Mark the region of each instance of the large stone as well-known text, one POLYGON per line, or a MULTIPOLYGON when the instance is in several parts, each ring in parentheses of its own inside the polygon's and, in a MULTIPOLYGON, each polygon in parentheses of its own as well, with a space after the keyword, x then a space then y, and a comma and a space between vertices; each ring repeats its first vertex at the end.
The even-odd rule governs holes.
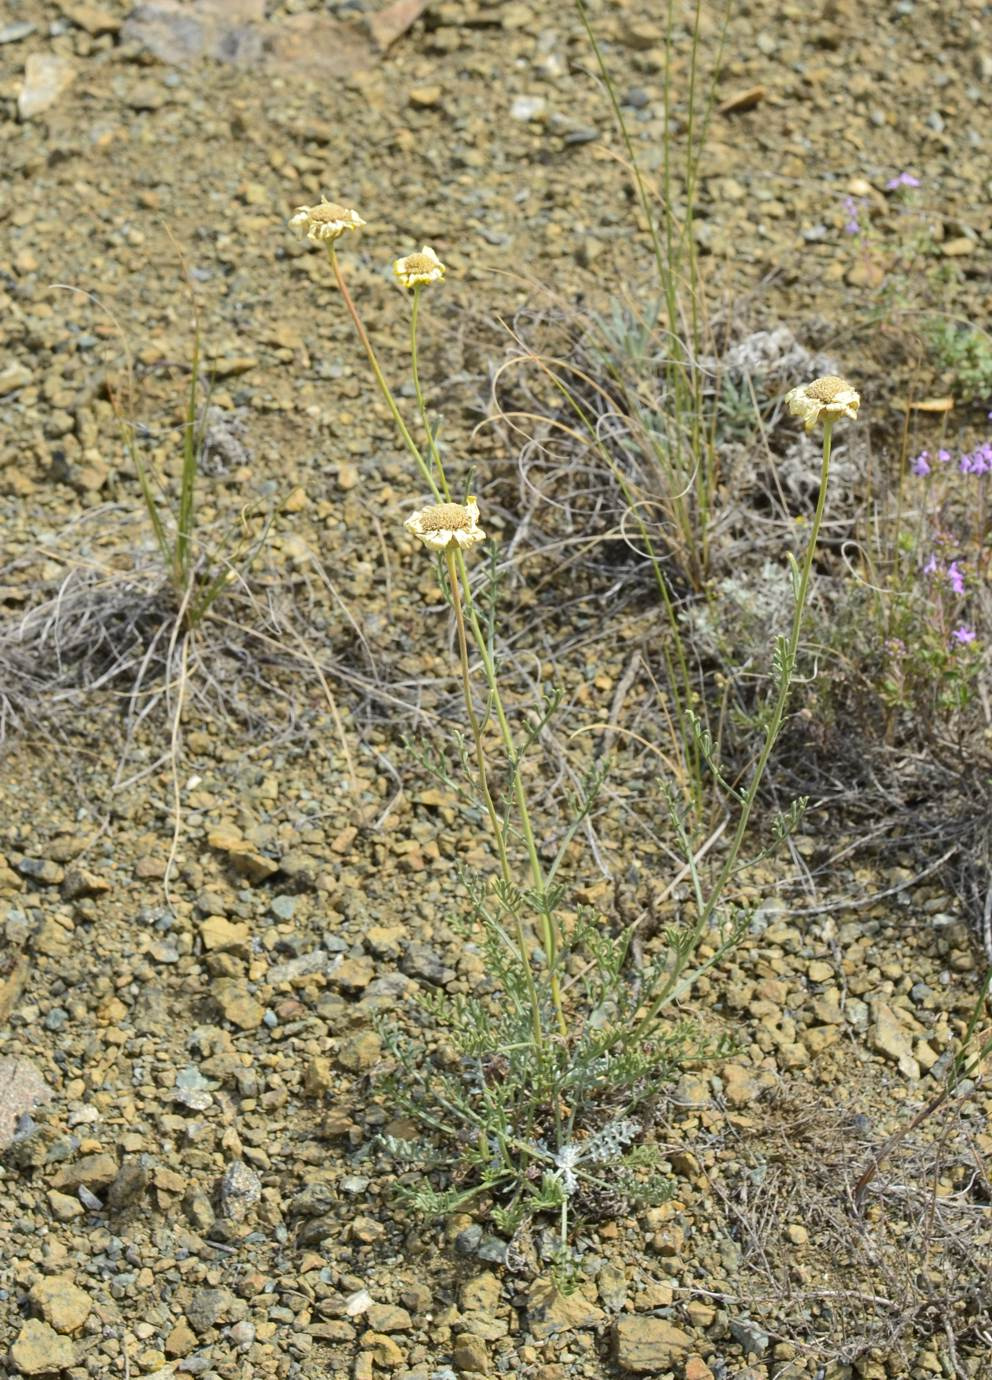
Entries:
POLYGON ((622 1368, 636 1373, 647 1374, 668 1371, 685 1360, 694 1346, 691 1336, 666 1320, 654 1317, 629 1316, 618 1319, 614 1329, 617 1362, 622 1368))
POLYGON ((34 1064, 25 1059, 1 1058, 0 1063, 0 1152, 10 1144, 15 1137, 20 1119, 38 1106, 50 1100, 53 1093, 34 1064))
POLYGON ((71 1367, 75 1360, 72 1343, 53 1329, 48 1323, 35 1319, 30 1319, 22 1327, 10 1350, 10 1359, 13 1369, 26 1376, 51 1374, 71 1367))
POLYGON ((463 1285, 460 1294, 460 1307, 463 1312, 494 1312, 498 1304, 501 1293, 501 1284, 497 1276, 487 1271, 475 1276, 463 1285))
POLYGON ((343 1042, 337 1054, 337 1062, 343 1068, 351 1072, 363 1072, 373 1067, 380 1057, 382 1045, 381 1038, 375 1031, 364 1031, 343 1042))
POLYGON ((452 1360, 455 1370, 462 1373, 489 1375, 490 1367, 488 1350, 484 1342, 479 1338, 470 1334, 461 1334, 456 1337, 452 1351, 452 1360))
POLYGON ((262 1023, 265 1012, 261 1004, 250 994, 245 983, 237 979, 224 978, 216 980, 212 986, 212 995, 218 1006, 224 1019, 242 1030, 249 1031, 257 1029, 262 1023))
POLYGON ((530 1330, 534 1337, 543 1340, 570 1329, 596 1327, 607 1316, 594 1300, 595 1285, 582 1286, 570 1295, 562 1294, 550 1280, 538 1280, 530 1290, 527 1300, 527 1311, 530 1330), (593 1297, 586 1296, 585 1288, 589 1289, 593 1297))
POLYGON ((409 1312, 404 1308, 398 1306, 382 1303, 372 1303, 367 1311, 367 1317, 370 1328, 375 1332, 382 1333, 402 1332, 410 1330, 412 1322, 409 1312))
POLYGON ((230 1290, 224 1287, 201 1288, 194 1291, 186 1309, 186 1318, 193 1332, 199 1336, 220 1325, 239 1321, 246 1315, 247 1305, 230 1290))
POLYGON ((869 1041, 872 1049, 895 1062, 906 1077, 916 1080, 920 1078, 920 1067, 913 1055, 913 1034, 887 1003, 881 1002, 875 1007, 874 1020, 869 1033, 869 1041))
POLYGON ((243 923, 233 923, 221 916, 215 915, 207 918, 200 926, 200 938, 206 952, 229 952, 244 958, 249 958, 251 936, 249 926, 243 923))
POLYGON ((84 1156, 71 1165, 66 1165, 55 1174, 51 1185, 53 1189, 74 1191, 82 1186, 95 1193, 109 1186, 117 1176, 118 1170, 117 1162, 113 1155, 104 1152, 84 1156))
POLYGON ((93 1306, 87 1293, 76 1285, 72 1275, 53 1275, 40 1280, 30 1289, 29 1300, 45 1321, 59 1334, 73 1334, 83 1327, 93 1306))
POLYGON ((22 121, 27 121, 46 111, 54 105, 75 79, 76 71, 67 59, 51 53, 35 53, 28 57, 25 66, 25 79, 17 98, 19 115, 22 121))

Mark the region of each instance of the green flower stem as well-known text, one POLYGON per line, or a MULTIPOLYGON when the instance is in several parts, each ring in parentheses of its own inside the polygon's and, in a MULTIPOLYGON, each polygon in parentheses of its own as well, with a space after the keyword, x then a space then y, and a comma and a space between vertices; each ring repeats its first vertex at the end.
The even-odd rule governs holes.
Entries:
POLYGON ((392 392, 386 380, 375 352, 341 272, 333 241, 328 245, 328 256, 337 285, 353 322, 381 392, 388 406, 405 444, 410 452, 435 498, 440 502, 443 498, 428 465, 406 426, 392 392))
POLYGON ((492 704, 496 714, 504 747, 512 773, 517 812, 528 856, 532 885, 540 903, 542 945, 548 965, 552 999, 560 1035, 566 1039, 567 1031, 557 970, 558 950, 557 938, 547 904, 547 886, 538 854, 523 781, 512 733, 504 708, 492 655, 474 606, 463 553, 457 547, 455 556, 465 594, 465 604, 474 640, 480 656, 492 704))
MULTIPOLYGON (((475 747, 479 784, 488 815, 504 881, 508 886, 512 886, 512 876, 504 834, 490 790, 480 723, 474 705, 471 689, 466 630, 460 588, 460 575, 455 554, 458 548, 450 542, 445 551, 452 607, 457 627, 463 690, 467 716, 475 747)), ((519 912, 515 910, 513 914, 518 949, 526 977, 532 1013, 532 1023, 535 1046, 539 1050, 543 1048, 543 1035, 540 1006, 519 912)))
POLYGON ((653 1025, 661 1009, 685 990, 691 981, 679 982, 688 960, 708 927, 736 865, 764 773, 782 724, 790 693, 809 588, 810 576, 826 501, 832 441, 833 417, 825 420, 819 494, 811 530, 796 589, 795 605, 789 638, 784 644, 775 704, 765 734, 763 745, 750 783, 742 799, 740 816, 727 855, 685 948, 686 963, 678 965, 668 981, 633 1028, 619 1033, 617 1038, 633 1042, 644 1037, 653 1025))
POLYGON ((413 383, 424 431, 445 498, 450 501, 451 497, 434 433, 429 421, 419 373, 418 350, 418 322, 420 297, 422 284, 415 284, 413 290, 411 317, 411 359, 413 383))

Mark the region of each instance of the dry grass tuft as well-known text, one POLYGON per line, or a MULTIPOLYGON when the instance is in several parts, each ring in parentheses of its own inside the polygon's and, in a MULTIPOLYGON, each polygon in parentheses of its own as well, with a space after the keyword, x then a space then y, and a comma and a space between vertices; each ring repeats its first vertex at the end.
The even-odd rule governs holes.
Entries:
POLYGON ((988 1262, 992 1255, 992 1187, 985 1158, 976 1141, 989 1111, 989 1097, 958 1098, 895 1147, 870 1185, 862 1211, 858 1211, 853 1189, 881 1138, 871 1120, 851 1103, 842 1108, 810 1103, 809 1084, 798 1080, 765 1103, 759 1125, 733 1145, 733 1159, 710 1179, 742 1248, 740 1279, 748 1281, 747 1293, 736 1299, 770 1335, 787 1341, 817 1360, 850 1363, 867 1356, 897 1358, 909 1369, 925 1349, 935 1350, 949 1375, 979 1375, 960 1366, 987 1358, 992 1339, 992 1304, 988 1292, 988 1262), (806 1229, 809 1239, 797 1243, 795 1227, 806 1229))

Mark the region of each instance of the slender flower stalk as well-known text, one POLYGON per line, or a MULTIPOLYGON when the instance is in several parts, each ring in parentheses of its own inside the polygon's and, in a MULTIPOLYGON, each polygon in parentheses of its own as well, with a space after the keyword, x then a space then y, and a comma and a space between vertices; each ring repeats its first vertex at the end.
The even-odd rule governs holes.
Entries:
POLYGON ((746 791, 742 792, 740 815, 724 861, 704 902, 696 876, 698 918, 683 949, 686 961, 676 964, 668 980, 656 994, 631 1031, 618 1032, 609 1044, 640 1040, 650 1032, 661 1010, 688 990, 701 970, 682 977, 689 959, 711 923, 726 886, 735 869, 770 755, 778 738, 790 694, 808 596, 811 572, 826 503, 834 424, 840 415, 856 420, 860 399, 855 390, 843 380, 831 375, 791 392, 787 398, 790 411, 803 419, 807 432, 821 420, 823 424, 823 445, 818 499, 801 568, 793 562, 795 601, 790 633, 779 641, 776 658, 776 694, 759 756, 746 791))
MULTIPOLYGON (((472 696, 467 640, 460 585, 464 561, 459 570, 459 548, 455 542, 449 542, 445 551, 451 601, 457 629, 464 701, 475 750, 479 785, 488 816, 504 882, 512 886, 512 872, 506 848, 505 836, 490 789, 481 727, 472 696)), ((532 1028, 536 1049, 542 1049, 544 1042, 540 1005, 519 912, 514 911, 513 916, 517 944, 526 978, 532 1014, 532 1028)))
POLYGON ((410 334, 411 344, 411 363, 412 377, 423 428, 428 441, 432 461, 436 469, 441 488, 446 498, 450 499, 450 493, 433 429, 430 424, 419 373, 418 340, 418 322, 420 297, 423 284, 417 280, 412 289, 411 328, 410 334))
POLYGON ((380 390, 392 415, 403 440, 435 498, 440 501, 443 496, 426 461, 408 429, 380 365, 377 356, 342 275, 333 240, 328 245, 328 257, 337 285, 365 352, 380 390))
POLYGON ((539 905, 542 933, 542 944, 548 966, 551 994, 559 1032, 563 1038, 567 1037, 567 1025, 563 1009, 558 971, 558 941, 555 927, 547 902, 547 885, 537 848, 516 746, 503 703, 492 654, 472 601, 467 569, 462 551, 458 550, 456 556, 463 585, 470 624, 495 712, 508 762, 512 773, 514 797, 529 864, 532 886, 539 905))

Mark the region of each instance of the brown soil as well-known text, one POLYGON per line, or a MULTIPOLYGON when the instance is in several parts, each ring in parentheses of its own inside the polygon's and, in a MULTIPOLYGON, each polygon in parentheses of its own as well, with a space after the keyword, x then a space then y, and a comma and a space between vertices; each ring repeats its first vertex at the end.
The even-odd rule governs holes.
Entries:
MULTIPOLYGON (((401 526, 424 497, 378 397, 322 256, 288 234, 286 216, 323 193, 361 211, 368 229, 341 243, 344 271, 391 378, 405 377, 408 305, 388 272, 394 256, 431 244, 450 270, 425 307, 422 352, 452 474, 475 489, 503 553, 510 674, 522 692, 551 677, 564 688, 566 722, 651 725, 660 617, 623 552, 572 560, 584 533, 542 501, 563 491, 521 462, 512 433, 492 423, 488 383, 522 304, 590 310, 650 293, 652 258, 588 42, 571 4, 439 0, 381 52, 366 24, 377 4, 199 0, 188 4, 11 0, 0 24, 0 109, 7 176, 0 190, 0 459, 5 743, 0 925, 0 1353, 12 1375, 439 1379, 473 1371, 565 1380, 645 1371, 687 1379, 991 1377, 989 1095, 954 1100, 892 1151, 856 1212, 851 1193, 876 1148, 931 1097, 980 990, 980 949, 970 915, 934 865, 954 840, 909 830, 899 790, 868 819, 822 767, 832 752, 842 777, 859 748, 834 733, 804 781, 808 736, 783 757, 783 797, 814 784, 812 821, 781 859, 752 868, 738 890, 758 915, 742 946, 695 990, 695 1014, 740 1041, 730 1065, 687 1071, 653 1128, 676 1188, 669 1204, 587 1223, 576 1240, 583 1280, 568 1300, 552 1293, 542 1230, 507 1244, 479 1220, 418 1221, 393 1194, 401 1167, 382 1138, 408 1133, 386 1100, 377 1016, 402 1021, 417 986, 471 992, 482 962, 449 921, 463 900, 454 869, 484 862, 480 833, 425 773, 414 748, 459 721, 457 662, 435 571, 401 526), (213 420, 198 521, 212 542, 266 537, 255 562, 184 651, 171 644, 161 566, 111 406, 125 386, 121 328, 135 359, 135 411, 157 480, 174 494, 194 323, 186 272, 196 288, 213 420), (888 851, 858 852, 874 828, 888 851)), ((988 87, 992 63, 982 4, 755 4, 718 23, 715 6, 701 14, 703 78, 724 53, 698 186, 697 233, 714 318, 729 339, 780 326, 862 387, 865 424, 838 458, 840 482, 895 471, 908 449, 936 436, 932 415, 897 406, 959 387, 922 342, 919 313, 936 309, 980 323, 989 312, 988 87), (886 185, 905 170, 922 182, 913 195, 886 185), (845 234, 851 195, 865 234, 845 234)), ((651 759, 620 745, 613 780, 572 878, 607 916, 673 918, 682 896, 657 900, 673 868, 651 759)), ((658 5, 619 2, 590 6, 645 173, 662 178, 665 53, 658 5)), ((675 150, 684 149, 690 11, 677 6, 670 118, 675 150)), ((585 742, 548 779, 549 832, 585 742)), ((984 420, 981 398, 962 399, 950 429, 972 437, 984 420)))

